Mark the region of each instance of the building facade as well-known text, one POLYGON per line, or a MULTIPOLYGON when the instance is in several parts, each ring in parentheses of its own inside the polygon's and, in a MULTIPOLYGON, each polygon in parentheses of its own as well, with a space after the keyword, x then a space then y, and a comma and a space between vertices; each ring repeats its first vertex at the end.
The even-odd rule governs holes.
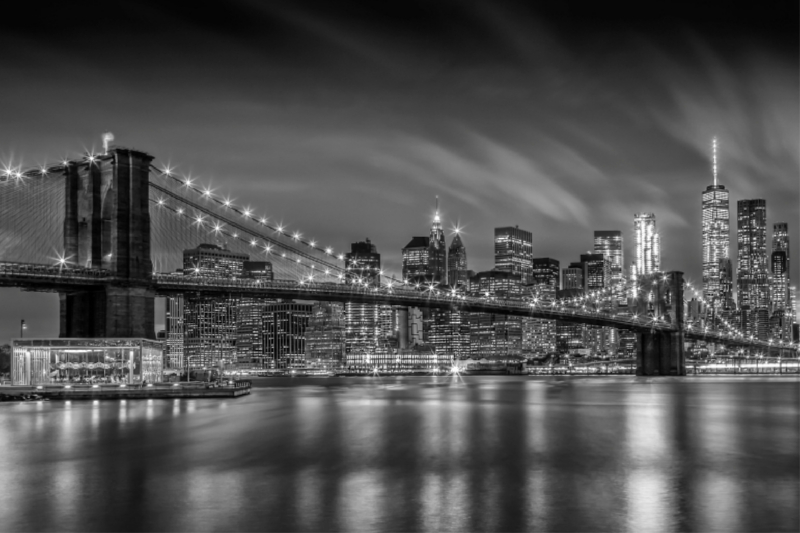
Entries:
POLYGON ((748 336, 752 335, 756 339, 766 340, 768 336, 769 322, 769 270, 767 252, 767 221, 766 201, 761 198, 751 200, 740 200, 737 204, 737 243, 738 247, 737 284, 738 299, 741 318, 741 329, 748 336))
POLYGON ((634 219, 634 262, 631 268, 631 279, 635 282, 639 277, 661 271, 660 237, 656 227, 656 219, 654 214, 650 213, 636 213, 634 219))
POLYGON ((494 235, 494 250, 495 266, 494 270, 513 274, 519 277, 522 286, 530 283, 532 267, 532 233, 516 227, 507 227, 495 228, 494 235))

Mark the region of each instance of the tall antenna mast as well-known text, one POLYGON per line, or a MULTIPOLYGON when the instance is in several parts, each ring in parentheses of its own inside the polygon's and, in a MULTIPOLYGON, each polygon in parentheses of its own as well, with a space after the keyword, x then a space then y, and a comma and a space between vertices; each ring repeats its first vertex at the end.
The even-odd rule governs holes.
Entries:
POLYGON ((714 136, 712 143, 712 150, 713 166, 714 186, 717 186, 717 140, 714 136))

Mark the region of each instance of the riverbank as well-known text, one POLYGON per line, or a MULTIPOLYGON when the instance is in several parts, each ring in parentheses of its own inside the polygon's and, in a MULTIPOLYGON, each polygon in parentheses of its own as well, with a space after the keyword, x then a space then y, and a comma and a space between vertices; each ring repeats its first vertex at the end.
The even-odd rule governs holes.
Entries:
POLYGON ((108 400, 131 399, 211 398, 233 398, 251 394, 251 381, 236 381, 229 385, 221 386, 214 386, 204 382, 172 383, 158 383, 145 385, 109 384, 90 385, 86 384, 29 386, 0 386, 0 401, 59 400, 88 400, 103 399, 108 400))

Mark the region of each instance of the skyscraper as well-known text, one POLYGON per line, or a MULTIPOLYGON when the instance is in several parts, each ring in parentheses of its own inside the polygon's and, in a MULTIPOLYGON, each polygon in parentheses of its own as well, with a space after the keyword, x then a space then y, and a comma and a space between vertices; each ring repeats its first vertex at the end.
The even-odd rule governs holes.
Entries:
POLYGON ((522 284, 526 285, 530 282, 532 266, 532 233, 516 227, 507 227, 495 228, 495 270, 512 273, 519 276, 522 284))
MULTIPOLYGON (((557 292, 560 288, 560 265, 558 259, 546 258, 532 258, 532 270, 531 283, 527 288, 534 299, 535 304, 545 306, 554 300, 557 292)), ((523 353, 527 355, 539 354, 540 355, 555 352, 556 348, 556 320, 525 318, 523 322, 523 353)))
MULTIPOLYGON (((244 296, 237 301, 237 333, 236 350, 238 366, 246 368, 265 368, 269 362, 264 351, 264 321, 263 317, 265 306, 272 301, 262 297, 244 296)), ((244 261, 242 274, 244 278, 273 281, 272 263, 264 261, 244 261)))
POLYGON ((447 283, 447 252, 444 232, 443 231, 438 208, 438 195, 436 198, 436 210, 430 232, 429 242, 428 263, 428 275, 431 281, 438 283, 447 283))
MULTIPOLYGON (((373 353, 378 347, 380 331, 380 306, 373 304, 367 304, 347 302, 345 306, 345 352, 346 356, 352 353, 373 353)), ((351 251, 345 255, 346 283, 362 285, 366 287, 380 285, 381 258, 375 245, 368 240, 351 244, 351 251)))
POLYGON ((412 237, 410 242, 402 249, 402 274, 404 279, 414 282, 419 281, 424 281, 427 277, 428 273, 430 237, 412 237))
POLYGON ((337 302, 317 302, 312 308, 305 334, 306 360, 307 364, 322 368, 334 368, 344 364, 344 355, 346 324, 344 306, 337 302))
MULTIPOLYGON (((472 358, 504 358, 508 356, 520 356, 522 349, 522 319, 518 317, 487 313, 469 313, 469 333, 470 337, 469 348, 472 358)), ((478 273, 470 281, 470 291, 475 296, 487 296, 508 299, 518 299, 522 297, 522 287, 519 275, 497 269, 478 273)))
POLYGON ((789 247, 788 224, 784 222, 774 223, 773 230, 771 261, 771 307, 775 319, 780 325, 776 333, 780 339, 785 341, 791 339, 791 325, 794 320, 794 311, 791 306, 790 291, 791 282, 790 277, 790 262, 789 247))
POLYGON ((766 201, 762 199, 739 200, 737 206, 737 233, 738 255, 737 278, 738 296, 743 332, 756 338, 767 340, 769 321, 767 239, 766 216, 766 201))
POLYGON ((288 301, 284 302, 266 304, 264 314, 264 348, 265 356, 272 361, 266 366, 284 369, 306 367, 306 360, 305 333, 312 310, 312 304, 299 303, 288 301))
POLYGON ((721 285, 721 261, 729 258, 730 225, 729 200, 729 194, 726 188, 717 181, 717 171, 716 138, 714 138, 712 149, 713 173, 713 184, 709 185, 702 194, 702 250, 703 272, 703 297, 714 313, 725 305, 721 285))
POLYGON ((660 237, 656 229, 656 219, 654 214, 650 213, 636 213, 634 220, 634 239, 635 245, 634 262, 631 269, 631 276, 634 281, 641 276, 660 271, 660 237))
MULTIPOLYGON (((184 297, 184 354, 189 367, 216 366, 223 366, 236 362, 236 354, 238 298, 231 296, 215 296, 187 293, 184 297)), ((188 276, 201 277, 234 278, 242 277, 245 262, 249 260, 248 255, 233 252, 218 245, 203 243, 192 249, 185 250, 183 254, 184 262, 183 275, 188 276)))
POLYGON ((469 281, 468 275, 467 256, 466 250, 458 231, 453 238, 449 247, 447 260, 448 266, 448 284, 459 289, 466 289, 469 281))
POLYGON ((622 286, 625 282, 624 273, 624 258, 623 237, 621 231, 611 231, 603 230, 594 232, 594 252, 603 255, 609 263, 611 279, 610 284, 614 289, 613 293, 617 300, 621 302, 625 299, 626 295, 622 286))

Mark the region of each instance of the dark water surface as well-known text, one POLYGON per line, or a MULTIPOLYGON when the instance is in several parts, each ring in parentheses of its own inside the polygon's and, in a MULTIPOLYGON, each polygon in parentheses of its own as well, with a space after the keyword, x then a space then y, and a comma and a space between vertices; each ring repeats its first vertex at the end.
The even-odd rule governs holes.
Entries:
POLYGON ((452 378, 421 378, 277 378, 257 380, 252 396, 228 400, 168 400, 0 404, 0 530, 245 531, 249 530, 432 531, 797 531, 800 476, 800 385, 797 380, 756 378, 668 378, 662 380, 623 376, 595 378, 468 377, 456 383, 452 378))

